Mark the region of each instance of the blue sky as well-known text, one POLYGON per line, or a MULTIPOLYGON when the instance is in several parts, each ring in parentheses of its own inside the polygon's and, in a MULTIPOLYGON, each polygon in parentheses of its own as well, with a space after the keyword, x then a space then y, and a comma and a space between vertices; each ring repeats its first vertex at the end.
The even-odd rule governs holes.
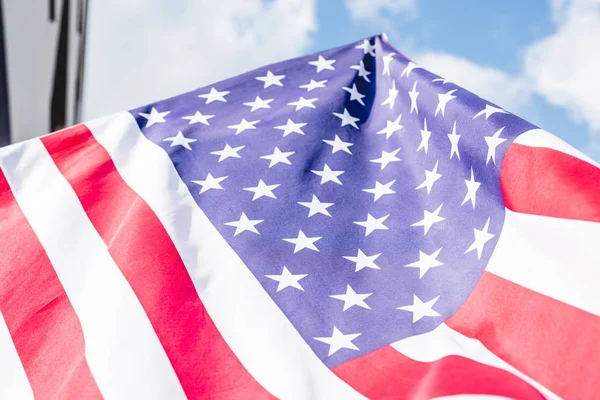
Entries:
POLYGON ((550 3, 544 1, 526 2, 518 0, 507 0, 500 2, 484 2, 476 0, 463 0, 459 2, 441 1, 424 1, 417 4, 418 14, 403 16, 407 11, 401 11, 399 15, 383 12, 389 15, 386 21, 374 20, 353 20, 348 11, 344 9, 344 0, 329 0, 317 2, 317 13, 319 24, 317 39, 313 45, 315 50, 334 46, 381 31, 386 31, 390 36, 390 40, 400 47, 403 42, 412 42, 413 47, 441 50, 466 57, 477 63, 499 67, 509 72, 517 73, 521 67, 520 54, 526 45, 552 32, 554 28, 551 19, 550 3))
POLYGON ((85 116, 90 118, 133 107, 217 81, 265 64, 345 44, 386 31, 392 44, 419 64, 496 103, 560 137, 600 161, 600 104, 594 92, 600 91, 600 52, 596 42, 600 35, 600 0, 479 1, 475 0, 447 1, 417 0, 231 0, 216 2, 209 0, 181 0, 176 8, 169 0, 92 1, 90 28, 85 116), (138 22, 135 30, 130 29, 133 18, 138 22))

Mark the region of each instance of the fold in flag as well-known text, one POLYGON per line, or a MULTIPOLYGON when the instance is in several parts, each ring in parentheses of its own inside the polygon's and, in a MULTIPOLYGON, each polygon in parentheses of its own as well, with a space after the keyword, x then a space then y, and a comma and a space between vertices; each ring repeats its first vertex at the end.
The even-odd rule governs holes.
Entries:
POLYGON ((600 281, 600 169, 593 161, 545 131, 412 62, 379 36, 350 45, 268 66, 188 93, 0 149, 0 355, 0 398, 215 399, 425 399, 458 395, 486 395, 520 399, 594 399, 600 389, 600 299, 597 286, 600 281))

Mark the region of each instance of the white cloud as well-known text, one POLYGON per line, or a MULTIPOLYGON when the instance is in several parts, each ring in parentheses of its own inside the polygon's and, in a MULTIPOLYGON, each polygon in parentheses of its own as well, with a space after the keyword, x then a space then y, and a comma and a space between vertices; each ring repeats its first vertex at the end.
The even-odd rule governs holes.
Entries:
POLYGON ((590 0, 558 1, 554 0, 554 5, 556 18, 558 25, 555 33, 529 46, 525 54, 525 74, 534 84, 537 91, 553 104, 567 109, 576 120, 586 122, 593 131, 600 131, 600 114, 598 110, 600 83, 600 51, 598 51, 598 40, 600 36, 600 0, 590 0))
POLYGON ((533 84, 537 93, 543 96, 549 103, 566 109, 575 121, 583 122, 590 128, 590 142, 586 149, 595 149, 593 156, 600 160, 600 52, 597 47, 600 36, 600 0, 553 0, 554 19, 557 25, 555 33, 534 43, 527 48, 525 54, 525 75, 533 84))
POLYGON ((316 27, 315 0, 205 0, 178 2, 176 7, 171 0, 105 0, 91 2, 84 111, 84 118, 88 119, 141 105, 206 85, 272 62, 301 55, 306 52, 316 27))
POLYGON ((356 20, 371 20, 380 22, 389 21, 390 16, 404 16, 412 17, 416 15, 417 9, 416 0, 345 0, 345 5, 350 14, 351 17, 356 20))
POLYGON ((502 71, 495 68, 482 66, 462 57, 446 53, 429 51, 415 56, 415 61, 425 68, 459 85, 481 97, 494 103, 516 114, 523 114, 532 100, 532 87, 521 77, 509 75, 502 71))

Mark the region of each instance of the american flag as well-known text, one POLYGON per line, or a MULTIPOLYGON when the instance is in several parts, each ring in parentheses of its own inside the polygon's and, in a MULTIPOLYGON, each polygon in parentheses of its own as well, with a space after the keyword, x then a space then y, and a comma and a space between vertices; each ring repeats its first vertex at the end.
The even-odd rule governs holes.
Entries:
POLYGON ((426 399, 460 395, 486 395, 520 399, 595 398, 600 387, 600 315, 598 242, 600 237, 600 169, 596 163, 547 132, 410 61, 379 35, 350 45, 271 65, 179 96, 80 125, 0 150, 0 231, 0 398, 215 399, 426 399))

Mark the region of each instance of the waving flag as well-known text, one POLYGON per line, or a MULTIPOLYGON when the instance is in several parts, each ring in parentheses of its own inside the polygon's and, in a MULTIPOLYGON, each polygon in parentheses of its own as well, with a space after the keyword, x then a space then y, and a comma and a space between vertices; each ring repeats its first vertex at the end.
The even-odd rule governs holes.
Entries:
POLYGON ((547 132, 408 60, 379 36, 355 44, 272 65, 175 97, 1 149, 0 338, 0 398, 35 398, 388 399, 424 399, 464 394, 493 395, 519 399, 594 398, 599 390, 600 283, 600 170, 597 164, 547 132))

